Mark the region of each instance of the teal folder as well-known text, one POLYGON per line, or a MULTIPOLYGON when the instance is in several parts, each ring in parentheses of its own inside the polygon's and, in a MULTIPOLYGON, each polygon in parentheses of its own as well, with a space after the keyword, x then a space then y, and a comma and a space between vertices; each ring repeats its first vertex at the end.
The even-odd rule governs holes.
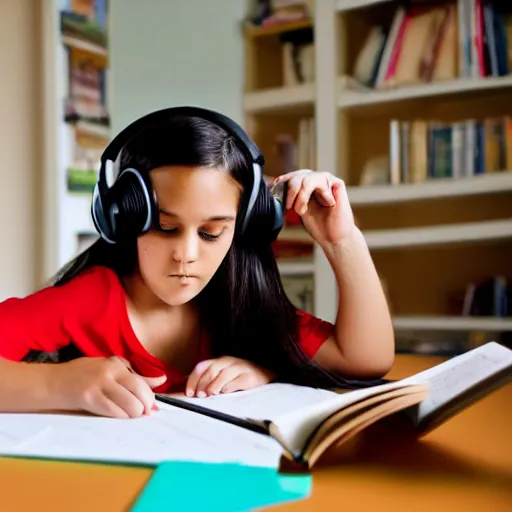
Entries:
POLYGON ((279 474, 276 469, 229 464, 216 464, 188 462, 165 462, 158 467, 132 508, 131 512, 168 511, 182 511, 240 512, 260 510, 268 506, 307 498, 310 494, 312 484, 311 475, 297 474, 289 475, 279 474))

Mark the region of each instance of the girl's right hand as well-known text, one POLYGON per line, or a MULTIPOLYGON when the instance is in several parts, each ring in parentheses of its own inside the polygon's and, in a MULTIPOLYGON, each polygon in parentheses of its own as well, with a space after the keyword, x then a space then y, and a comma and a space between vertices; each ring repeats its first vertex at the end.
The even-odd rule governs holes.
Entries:
POLYGON ((57 401, 59 408, 66 410, 81 410, 90 412, 97 415, 119 418, 131 418, 149 414, 156 409, 155 397, 152 388, 162 385, 166 379, 166 375, 154 378, 144 377, 134 372, 127 360, 116 356, 109 358, 82 357, 68 362, 55 365, 55 370, 52 374, 51 393, 58 397, 57 401))

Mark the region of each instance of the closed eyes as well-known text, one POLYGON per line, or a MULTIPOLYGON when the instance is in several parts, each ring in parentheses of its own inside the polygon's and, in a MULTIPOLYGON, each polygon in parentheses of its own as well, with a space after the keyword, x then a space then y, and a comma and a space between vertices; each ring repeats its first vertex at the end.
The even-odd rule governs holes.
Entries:
MULTIPOLYGON (((199 231, 198 233, 201 238, 206 241, 212 242, 218 239, 222 235, 225 230, 225 228, 218 233, 211 233, 204 231, 199 231)), ((162 232, 169 235, 175 235, 179 233, 179 228, 168 228, 160 225, 158 230, 162 232)))

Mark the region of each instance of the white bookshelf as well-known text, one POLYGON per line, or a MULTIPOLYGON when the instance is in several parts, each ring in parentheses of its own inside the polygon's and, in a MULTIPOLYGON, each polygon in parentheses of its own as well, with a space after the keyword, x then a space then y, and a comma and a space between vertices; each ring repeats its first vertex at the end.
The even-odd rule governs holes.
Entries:
POLYGON ((98 45, 72 37, 64 34, 61 38, 63 44, 72 47, 80 49, 99 56, 107 58, 108 54, 107 50, 98 45))
MULTIPOLYGON (((90 211, 92 193, 69 191, 67 187, 67 168, 71 159, 72 141, 74 130, 64 119, 65 100, 68 95, 68 70, 67 49, 71 47, 87 52, 96 57, 107 58, 107 51, 98 45, 72 37, 61 35, 60 11, 68 5, 68 0, 43 0, 42 13, 42 31, 43 49, 44 133, 43 197, 44 233, 44 279, 50 278, 60 268, 79 253, 82 235, 96 233, 90 211)), ((87 130, 96 135, 108 136, 109 128, 80 121, 75 125, 87 126, 87 130)))
POLYGON ((334 5, 334 10, 339 12, 348 11, 354 9, 369 7, 369 6, 386 3, 392 0, 335 0, 334 5))
POLYGON ((422 200, 426 200, 467 196, 475 196, 487 194, 497 194, 512 191, 512 171, 479 175, 463 179, 443 178, 417 183, 398 184, 393 186, 389 185, 358 187, 348 187, 348 193, 352 205, 374 205, 422 200))
POLYGON ((381 250, 399 248, 409 248, 432 245, 474 244, 504 240, 512 240, 512 213, 510 219, 443 225, 412 228, 400 228, 384 230, 368 231, 364 232, 366 241, 371 250, 381 250))
POLYGON ((271 88, 262 91, 247 93, 244 96, 244 109, 247 114, 254 114, 270 112, 278 112, 295 109, 299 107, 309 107, 313 106, 315 98, 315 88, 311 83, 302 85, 279 88, 271 88))
MULTIPOLYGON (((498 77, 446 79, 403 86, 371 89, 356 85, 350 75, 356 53, 364 41, 364 30, 386 13, 391 20, 398 3, 390 0, 322 0, 314 3, 315 82, 292 87, 275 85, 283 69, 277 53, 277 42, 269 40, 250 58, 256 44, 253 32, 246 46, 246 89, 243 94, 247 126, 252 128, 265 152, 271 159, 274 149, 272 138, 275 132, 295 129, 293 122, 309 110, 315 117, 316 169, 330 171, 345 180, 356 219, 362 218, 361 226, 378 271, 390 276, 386 284, 392 290, 413 290, 404 282, 416 279, 417 263, 421 259, 424 249, 432 259, 431 268, 425 268, 424 286, 433 286, 423 308, 421 297, 414 296, 414 311, 397 311, 394 320, 395 329, 466 331, 479 330, 512 331, 512 318, 446 316, 441 299, 450 286, 463 287, 493 271, 498 275, 509 272, 512 249, 512 205, 512 169, 460 178, 436 178, 414 183, 359 186, 365 158, 389 151, 390 121, 394 119, 428 119, 455 122, 459 119, 479 119, 506 114, 512 91, 512 74, 498 77), (447 258, 448 270, 444 270, 442 258, 447 258), (479 254, 479 260, 471 260, 472 253, 479 254)), ((295 271, 313 273, 315 314, 333 322, 337 309, 337 287, 332 271, 320 249, 315 245, 313 261, 306 263, 279 263, 282 275, 293 276, 295 271)), ((285 227, 279 240, 308 242, 312 239, 303 227, 285 227)), ((401 297, 400 306, 407 305, 406 297, 401 297)), ((262 29, 258 42, 267 37, 262 29)), ((265 29, 275 35, 279 28, 265 29)))
POLYGON ((430 83, 426 84, 405 86, 397 89, 371 90, 351 90, 343 86, 344 81, 340 78, 338 81, 339 94, 337 102, 337 106, 341 109, 353 109, 373 106, 379 104, 391 103, 430 98, 445 95, 461 95, 473 92, 492 90, 509 87, 512 87, 512 76, 505 76, 503 77, 496 77, 469 79, 462 78, 454 80, 449 80, 438 83, 430 83))
POLYGON ((287 260, 278 262, 278 267, 280 271, 281 275, 289 276, 298 275, 306 275, 313 274, 315 270, 314 261, 285 261, 287 260))
MULTIPOLYGON (((433 105, 435 117, 445 112, 436 108, 438 103, 446 106, 447 119, 457 119, 458 114, 468 117, 486 115, 485 98, 489 98, 490 108, 499 109, 498 94, 503 98, 512 90, 512 76, 477 78, 463 78, 391 88, 371 89, 356 86, 344 73, 350 72, 348 49, 351 36, 350 23, 357 17, 372 19, 365 14, 374 7, 396 9, 396 2, 372 0, 328 0, 316 3, 315 25, 323 28, 316 31, 316 56, 323 61, 317 65, 317 98, 316 104, 317 136, 330 130, 321 160, 323 169, 336 169, 339 176, 349 182, 348 194, 357 219, 359 213, 364 218, 363 233, 376 263, 377 269, 385 272, 394 265, 393 279, 414 279, 407 267, 408 258, 421 258, 421 249, 428 249, 430 254, 440 248, 444 257, 468 258, 460 263, 460 275, 477 276, 487 268, 485 261, 471 262, 471 254, 479 246, 481 255, 487 251, 488 259, 503 263, 495 270, 497 274, 507 271, 505 256, 512 241, 512 208, 503 216, 490 219, 493 206, 512 199, 512 172, 500 172, 463 178, 430 179, 423 182, 394 185, 355 186, 351 177, 355 161, 359 166, 363 160, 353 157, 386 140, 389 124, 385 120, 429 117, 433 105), (431 224, 414 227, 414 217, 418 211, 425 212, 430 206, 434 210, 431 224), (390 225, 377 229, 367 227, 371 218, 379 221, 380 211, 390 225), (469 208, 482 209, 483 220, 476 220, 472 214, 470 223, 466 219, 469 208), (351 136, 351 129, 360 129, 354 137, 365 136, 365 143, 359 144, 351 136), (438 211, 451 216, 445 222, 438 211), (480 103, 473 104, 474 98, 480 98, 480 103), (453 219, 461 217, 461 223, 453 219)), ((512 318, 446 316, 438 312, 425 310, 412 314, 396 313, 394 324, 396 330, 443 331, 465 331, 480 330, 500 332, 512 330, 512 318)), ((325 265, 317 264, 315 273, 317 314, 332 319, 337 296, 334 288, 332 271, 325 265)), ((440 286, 436 279, 443 279, 448 271, 440 270, 432 285, 440 286)), ((307 237, 298 231, 284 236, 307 237)), ((414 289, 402 284, 400 291, 414 289)), ((393 290, 394 284, 392 280, 386 284, 393 290)), ((437 258, 431 265, 439 265, 437 258)))
MULTIPOLYGON (((397 228, 384 230, 362 231, 369 248, 376 251, 381 250, 401 248, 412 248, 421 246, 438 245, 469 244, 481 243, 505 240, 512 240, 512 212, 511 218, 491 221, 472 222, 410 228, 397 228)), ((291 227, 283 230, 280 236, 282 240, 310 241, 312 236, 302 227, 291 227)))
POLYGON ((404 331, 406 330, 467 331, 487 331, 493 332, 508 331, 512 330, 512 318, 476 317, 468 317, 462 316, 458 317, 440 316, 394 316, 393 321, 395 329, 404 331))

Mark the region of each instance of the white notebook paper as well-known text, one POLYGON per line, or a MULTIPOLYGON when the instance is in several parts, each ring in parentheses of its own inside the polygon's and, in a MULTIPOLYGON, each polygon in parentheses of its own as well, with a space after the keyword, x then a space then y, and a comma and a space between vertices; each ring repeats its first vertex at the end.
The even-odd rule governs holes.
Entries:
POLYGON ((230 462, 256 466, 278 467, 282 451, 279 445, 270 437, 198 414, 163 404, 159 404, 160 410, 152 413, 150 417, 119 419, 69 414, 29 414, 5 413, 0 414, 0 455, 90 461, 115 462, 129 464, 156 465, 164 460, 197 461, 217 463, 230 462))

